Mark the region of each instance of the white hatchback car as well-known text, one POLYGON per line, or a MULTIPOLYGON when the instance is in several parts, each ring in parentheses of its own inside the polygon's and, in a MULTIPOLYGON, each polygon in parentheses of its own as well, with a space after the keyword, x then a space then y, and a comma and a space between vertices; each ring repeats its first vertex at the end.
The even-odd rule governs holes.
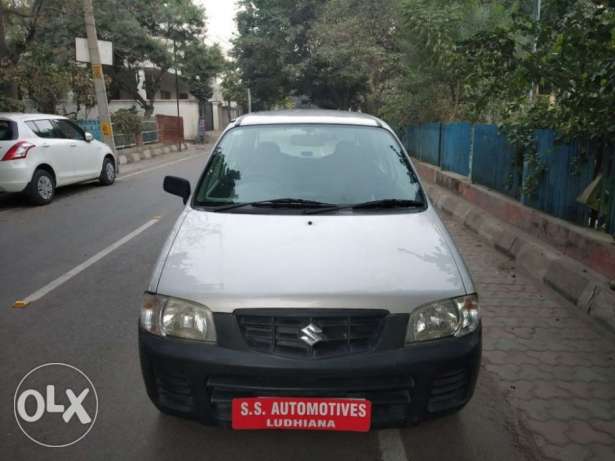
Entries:
POLYGON ((92 135, 67 118, 55 115, 35 114, 18 114, 0 113, 0 192, 25 192, 34 204, 43 205, 51 202, 54 197, 56 187, 96 179, 103 185, 110 185, 115 181, 117 170, 117 159, 108 145, 93 139, 92 135))

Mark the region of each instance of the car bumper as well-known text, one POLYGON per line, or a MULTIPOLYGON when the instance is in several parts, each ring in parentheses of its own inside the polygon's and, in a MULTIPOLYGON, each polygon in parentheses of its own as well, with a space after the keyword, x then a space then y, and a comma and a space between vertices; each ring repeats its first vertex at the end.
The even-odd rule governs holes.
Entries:
POLYGON ((0 162, 0 192, 21 192, 27 187, 32 177, 32 170, 25 160, 12 160, 0 162))
POLYGON ((428 418, 452 412, 464 406, 472 397, 479 369, 481 354, 481 330, 460 338, 451 338, 392 350, 342 356, 323 359, 295 359, 251 351, 229 349, 225 347, 152 335, 140 329, 139 336, 141 365, 148 395, 154 404, 163 412, 198 420, 206 424, 230 426, 232 398, 270 396, 366 398, 372 402, 372 428, 404 426, 428 418))

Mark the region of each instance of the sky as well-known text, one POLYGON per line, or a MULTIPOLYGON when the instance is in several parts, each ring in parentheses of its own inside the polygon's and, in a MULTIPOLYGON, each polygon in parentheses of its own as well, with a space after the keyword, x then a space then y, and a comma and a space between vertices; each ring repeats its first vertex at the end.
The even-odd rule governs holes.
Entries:
POLYGON ((237 5, 237 0, 195 0, 195 3, 198 3, 205 7, 207 18, 207 42, 211 43, 218 42, 226 52, 231 48, 231 40, 236 30, 234 19, 236 12, 237 5))

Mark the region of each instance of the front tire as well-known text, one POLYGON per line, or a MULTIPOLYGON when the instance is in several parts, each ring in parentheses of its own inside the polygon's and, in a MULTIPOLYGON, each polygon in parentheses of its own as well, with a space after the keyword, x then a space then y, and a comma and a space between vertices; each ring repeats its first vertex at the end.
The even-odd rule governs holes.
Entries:
POLYGON ((114 183, 116 178, 116 170, 114 161, 107 157, 104 161, 101 173, 99 178, 99 182, 103 185, 106 186, 110 185, 114 183))
POLYGON ((34 205, 47 205, 52 201, 55 195, 55 181, 51 173, 42 169, 37 169, 34 174, 31 182, 26 192, 29 199, 34 205))

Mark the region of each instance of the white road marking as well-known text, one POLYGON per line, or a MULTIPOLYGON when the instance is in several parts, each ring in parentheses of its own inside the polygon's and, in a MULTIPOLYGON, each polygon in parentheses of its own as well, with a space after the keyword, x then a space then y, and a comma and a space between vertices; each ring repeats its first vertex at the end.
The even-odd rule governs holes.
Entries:
POLYGON ((141 170, 137 171, 118 177, 116 181, 121 181, 131 177, 146 173, 152 171, 159 169, 176 164, 181 162, 203 156, 205 155, 201 152, 200 154, 196 154, 172 161, 141 170))
POLYGON ((387 429, 378 431, 377 437, 381 456, 381 461, 408 461, 408 459, 404 445, 401 438, 401 432, 397 429, 387 429))
POLYGON ((156 218, 149 221, 111 245, 102 250, 85 261, 25 298, 15 304, 22 304, 26 305, 38 300, 65 283, 94 264, 139 235, 158 222, 160 218, 156 218))

